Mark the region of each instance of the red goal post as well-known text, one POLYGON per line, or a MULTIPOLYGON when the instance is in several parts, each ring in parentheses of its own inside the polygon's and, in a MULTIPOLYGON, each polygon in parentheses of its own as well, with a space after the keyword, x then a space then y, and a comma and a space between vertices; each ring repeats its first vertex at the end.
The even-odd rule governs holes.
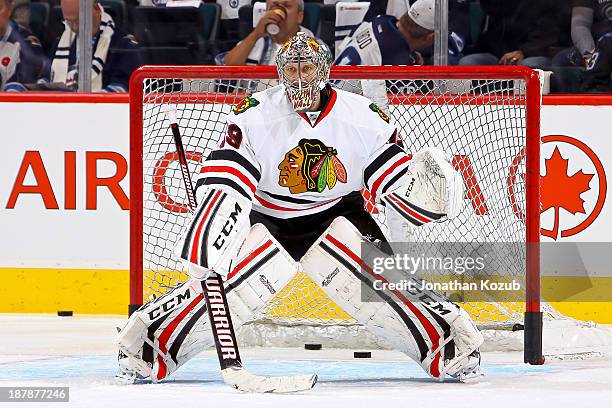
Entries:
MULTIPOLYGON (((541 90, 538 72, 525 67, 435 67, 366 66, 362 67, 332 67, 331 80, 438 81, 521 81, 525 86, 514 95, 512 89, 494 90, 476 93, 466 92, 459 94, 451 92, 443 93, 397 92, 390 95, 390 104, 434 104, 484 104, 489 105, 502 104, 509 99, 515 104, 524 106, 524 121, 514 131, 524 132, 524 145, 515 159, 525 166, 524 197, 525 203, 522 209, 518 209, 524 224, 524 241, 526 245, 525 268, 524 331, 525 344, 524 357, 525 363, 542 364, 542 317, 540 299, 539 217, 540 213, 540 118, 541 90)), ((202 103, 202 100, 219 103, 232 104, 238 101, 249 89, 229 95, 221 91, 213 90, 186 92, 182 90, 168 94, 161 92, 145 93, 146 82, 156 79, 171 82, 190 80, 214 81, 219 79, 240 81, 252 79, 263 80, 274 80, 278 78, 275 67, 267 66, 144 66, 135 71, 131 78, 130 95, 130 312, 145 302, 143 285, 144 257, 143 233, 144 178, 151 176, 143 173, 143 107, 145 103, 153 101, 158 104, 173 103, 202 103)), ((508 175, 508 191, 512 188, 508 175)))

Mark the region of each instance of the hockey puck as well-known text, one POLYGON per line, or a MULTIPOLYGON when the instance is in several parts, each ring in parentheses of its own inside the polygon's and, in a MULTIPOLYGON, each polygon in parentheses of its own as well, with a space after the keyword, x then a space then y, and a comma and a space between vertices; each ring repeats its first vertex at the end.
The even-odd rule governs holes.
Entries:
POLYGON ((320 344, 312 344, 308 343, 304 345, 304 348, 307 350, 320 350, 322 349, 322 345, 320 344))
POLYGON ((355 351, 354 354, 354 358, 371 358, 372 355, 370 351, 355 351))
POLYGON ((57 314, 57 316, 64 317, 68 317, 73 316, 73 311, 58 311, 57 314))

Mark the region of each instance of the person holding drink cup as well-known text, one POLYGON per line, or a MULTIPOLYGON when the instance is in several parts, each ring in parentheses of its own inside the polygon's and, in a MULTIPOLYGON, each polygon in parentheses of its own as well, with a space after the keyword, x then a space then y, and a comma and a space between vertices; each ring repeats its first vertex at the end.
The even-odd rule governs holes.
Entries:
POLYGON ((224 65, 273 65, 276 53, 287 40, 292 37, 299 31, 314 36, 312 32, 301 25, 304 15, 304 0, 267 0, 267 9, 252 32, 227 53, 218 55, 216 59, 217 64, 224 65))

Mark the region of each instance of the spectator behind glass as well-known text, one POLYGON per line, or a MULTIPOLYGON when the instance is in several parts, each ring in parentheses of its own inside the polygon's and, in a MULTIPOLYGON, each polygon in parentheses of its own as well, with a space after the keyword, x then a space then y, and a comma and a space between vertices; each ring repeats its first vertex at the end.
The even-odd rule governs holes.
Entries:
POLYGON ((216 57, 216 63, 220 65, 273 65, 276 54, 282 45, 299 31, 304 32, 311 36, 315 36, 311 31, 300 25, 304 16, 304 0, 266 0, 267 10, 251 33, 229 51, 216 57), (266 26, 271 23, 277 24, 280 30, 277 35, 269 35, 266 31, 266 26), (285 9, 283 13, 275 9, 285 9))
POLYGON ((567 48, 559 52, 553 59, 553 65, 558 66, 576 66, 585 67, 594 51, 598 40, 607 34, 612 32, 612 0, 570 0, 571 8, 571 35, 573 47, 567 48))
POLYGON ((513 1, 481 0, 480 5, 486 16, 483 29, 471 54, 462 58, 458 64, 463 65, 523 65, 531 67, 542 67, 550 65, 552 56, 561 48, 563 35, 560 23, 563 1, 555 0, 519 0, 513 1))
POLYGON ((13 10, 12 19, 19 25, 30 29, 30 0, 13 0, 13 10))
MULTIPOLYGON (((110 15, 94 0, 92 12, 93 16, 92 29, 93 36, 92 51, 92 92, 127 92, 131 73, 141 65, 141 56, 138 44, 133 36, 117 29, 110 15)), ((56 85, 61 84, 58 88, 64 90, 76 90, 78 79, 77 50, 77 37, 79 29, 79 0, 61 0, 61 7, 64 18, 65 28, 57 43, 53 54, 54 56, 49 75, 51 82, 56 85)))
MULTIPOLYGON (((389 15, 380 15, 372 18, 370 22, 364 22, 356 29, 353 35, 342 44, 340 52, 335 61, 335 65, 368 65, 372 66, 387 65, 422 65, 426 62, 420 52, 426 51, 430 54, 434 39, 435 0, 418 0, 398 19, 389 15)), ((454 65, 458 62, 463 46, 463 41, 456 33, 449 33, 449 64, 454 65)))
POLYGON ((25 84, 36 83, 41 79, 48 64, 38 38, 25 28, 20 26, 10 18, 14 4, 14 0, 0 0, 0 91, 22 91, 27 89, 25 84))
MULTIPOLYGON (((462 49, 464 45, 471 42, 470 11, 470 3, 474 0, 448 0, 448 19, 449 41, 449 64, 454 65, 458 62, 458 56, 453 53, 453 47, 460 45, 462 49)), ((364 21, 371 21, 375 16, 386 14, 393 15, 399 19, 417 0, 381 0, 377 1, 372 1, 364 18, 364 21)), ((433 46, 431 51, 433 53, 433 46)))
POLYGON ((591 56, 586 66, 586 70, 583 77, 583 82, 581 86, 581 91, 585 92, 608 93, 612 93, 612 32, 609 32, 600 38, 597 43, 594 52, 591 56))
POLYGON ((399 20, 389 15, 380 15, 367 22, 361 24, 350 38, 345 41, 340 53, 335 61, 335 65, 366 65, 370 66, 391 65, 423 65, 423 58, 419 51, 430 47, 434 41, 434 0, 418 0, 399 20))

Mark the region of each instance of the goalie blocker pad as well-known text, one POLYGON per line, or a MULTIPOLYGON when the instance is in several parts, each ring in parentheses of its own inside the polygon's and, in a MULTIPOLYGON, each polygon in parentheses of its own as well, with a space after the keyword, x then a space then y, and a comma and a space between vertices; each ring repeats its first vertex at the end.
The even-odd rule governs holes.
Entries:
POLYGON ((399 187, 383 196, 382 200, 385 205, 385 211, 392 241, 403 241, 409 236, 412 228, 421 226, 430 222, 438 222, 456 217, 461 210, 464 191, 463 181, 460 174, 451 166, 450 157, 441 150, 433 147, 428 147, 414 154, 410 162, 410 166, 399 187))
MULTIPOLYGON (((304 256, 301 261, 303 268, 333 301, 370 331, 413 359, 431 376, 442 380, 446 374, 455 375, 468 364, 468 356, 482 344, 483 338, 467 313, 456 305, 431 292, 390 290, 386 288, 373 290, 373 281, 387 282, 387 276, 378 275, 360 257, 362 243, 366 242, 355 227, 343 217, 338 217, 304 256)), ((377 256, 389 256, 368 243, 377 256)))
POLYGON ((252 205, 251 201, 237 194, 226 192, 222 189, 204 186, 200 188, 198 192, 200 203, 184 235, 179 241, 176 247, 176 255, 186 264, 189 274, 196 279, 205 279, 212 270, 222 276, 227 276, 238 251, 247 234, 250 223, 249 216, 252 205))
MULTIPOLYGON (((150 377, 153 382, 161 381, 201 351, 214 345, 203 289, 204 281, 192 278, 164 295, 144 305, 132 315, 124 328, 120 330, 117 340, 120 351, 120 370, 136 372, 142 378, 150 377)), ((237 329, 262 309, 291 279, 297 270, 297 264, 272 236, 262 224, 256 224, 251 228, 238 257, 238 261, 224 283, 234 328, 237 329)))

